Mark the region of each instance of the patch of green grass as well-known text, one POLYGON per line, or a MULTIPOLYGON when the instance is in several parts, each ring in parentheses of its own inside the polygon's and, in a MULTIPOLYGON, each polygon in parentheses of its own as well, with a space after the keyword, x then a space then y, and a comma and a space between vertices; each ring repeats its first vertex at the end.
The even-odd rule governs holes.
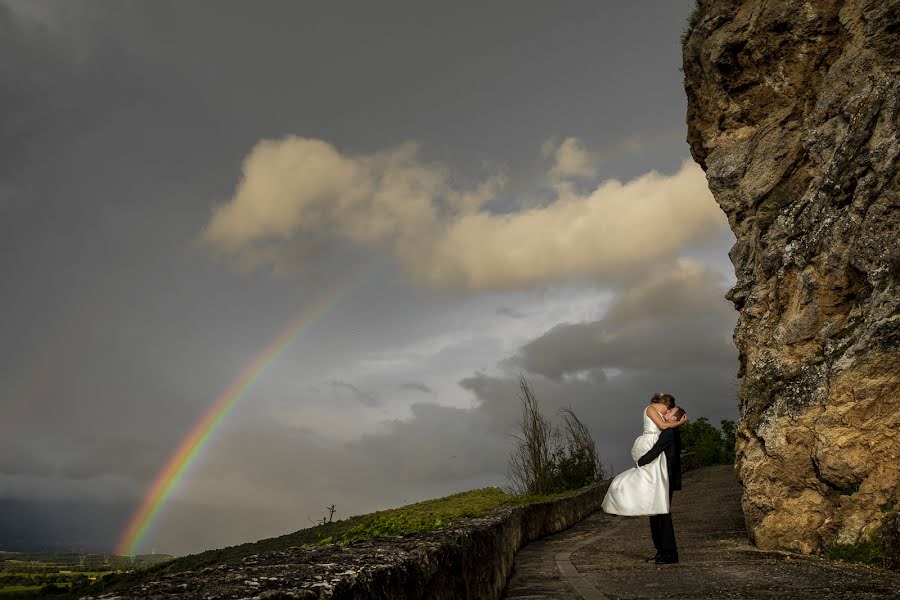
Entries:
POLYGON ((509 494, 496 487, 468 491, 438 499, 428 500, 398 508, 374 513, 365 516, 363 522, 345 532, 340 539, 340 544, 346 544, 355 540, 386 536, 396 536, 433 530, 448 526, 467 518, 486 517, 491 511, 504 506, 521 505, 565 496, 572 492, 566 492, 545 496, 533 496, 517 497, 509 494))
POLYGON ((457 494, 443 498, 425 501, 368 515, 364 521, 344 533, 340 541, 345 544, 355 540, 383 536, 392 536, 432 530, 447 526, 466 518, 484 516, 496 508, 521 503, 521 499, 506 493, 498 488, 485 488, 457 494))
POLYGON ((0 596, 11 594, 17 594, 23 592, 36 592, 44 587, 43 585, 16 585, 12 586, 5 586, 0 589, 0 596))
POLYGON ((875 541, 865 541, 852 544, 836 544, 828 549, 826 556, 832 560, 843 560, 849 562, 854 562, 868 564, 880 563, 882 561, 884 554, 883 544, 875 541))

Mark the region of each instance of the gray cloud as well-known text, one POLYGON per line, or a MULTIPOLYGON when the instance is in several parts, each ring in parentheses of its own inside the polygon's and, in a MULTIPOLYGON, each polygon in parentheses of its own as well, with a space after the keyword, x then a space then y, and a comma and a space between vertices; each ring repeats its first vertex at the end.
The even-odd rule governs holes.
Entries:
POLYGON ((496 314, 506 316, 510 318, 517 319, 521 319, 526 317, 525 314, 513 308, 505 306, 501 306, 496 309, 496 314))
POLYGON ((379 406, 382 403, 376 398, 370 394, 361 390, 356 386, 347 382, 334 380, 327 383, 333 388, 347 390, 361 403, 366 406, 373 407, 379 406))
POLYGON ((427 394, 434 394, 433 390, 428 386, 421 382, 406 382, 401 385, 401 389, 406 390, 414 391, 418 391, 427 394))
MULTIPOLYGON (((67 154, 75 144, 100 130, 115 116, 142 104, 152 104, 160 99, 160 89, 150 82, 161 74, 135 53, 122 47, 108 35, 96 35, 75 42, 60 30, 68 19, 52 25, 45 21, 22 17, 5 2, 0 2, 0 55, 16 59, 4 61, 0 74, 0 105, 4 106, 0 119, 0 145, 4 150, 4 159, 0 165, 0 182, 7 183, 39 178, 68 160, 67 154)), ((46 14, 53 14, 54 8, 46 5, 46 14)), ((116 7, 110 14, 122 12, 116 7)), ((63 8, 62 13, 76 13, 63 8)), ((23 7, 22 2, 13 5, 23 7)))
POLYGON ((17 17, 10 7, 0 3, 0 54, 7 57, 0 72, 0 103, 4 108, 0 117, 0 147, 4 148, 4 159, 0 165, 0 180, 5 180, 18 174, 21 169, 31 166, 55 149, 54 138, 64 140, 72 134, 72 129, 84 126, 78 117, 78 107, 72 105, 61 93, 66 87, 75 90, 78 77, 75 61, 53 37, 36 25, 29 27, 17 17))
POLYGON ((669 267, 662 267, 651 272, 647 278, 621 293, 601 320, 590 322, 558 325, 539 338, 523 347, 518 358, 512 362, 530 372, 557 380, 569 373, 600 368, 629 369, 664 369, 712 366, 727 369, 735 364, 736 356, 731 337, 735 319, 733 309, 724 298, 725 286, 721 276, 693 261, 682 260, 669 267))

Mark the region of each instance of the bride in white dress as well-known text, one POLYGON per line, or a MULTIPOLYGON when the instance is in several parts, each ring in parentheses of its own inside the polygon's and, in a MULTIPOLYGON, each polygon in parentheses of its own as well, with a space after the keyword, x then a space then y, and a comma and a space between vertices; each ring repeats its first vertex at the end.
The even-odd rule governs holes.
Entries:
MULTIPOLYGON (((607 513, 625 516, 643 516, 670 513, 668 471, 665 453, 661 453, 658 457, 646 465, 634 467, 619 474, 612 480, 602 504, 602 509, 607 513)), ((668 409, 667 405, 656 402, 657 394, 643 413, 643 432, 634 442, 631 453, 635 464, 656 442, 662 429, 679 426, 687 421, 685 416, 678 421, 669 423, 663 416, 668 409)))

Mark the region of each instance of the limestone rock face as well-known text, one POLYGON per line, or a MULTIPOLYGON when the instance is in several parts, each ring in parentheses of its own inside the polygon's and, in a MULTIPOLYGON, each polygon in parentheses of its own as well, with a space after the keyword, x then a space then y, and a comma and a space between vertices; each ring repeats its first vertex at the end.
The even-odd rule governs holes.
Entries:
POLYGON ((852 543, 881 535, 900 503, 900 187, 898 176, 900 99, 900 0, 700 0, 685 35, 683 47, 689 145, 696 161, 705 169, 711 191, 728 218, 737 240, 730 253, 738 281, 728 295, 740 313, 734 337, 740 353, 741 399, 737 468, 743 487, 742 503, 749 531, 758 547, 817 552, 837 543, 852 543))

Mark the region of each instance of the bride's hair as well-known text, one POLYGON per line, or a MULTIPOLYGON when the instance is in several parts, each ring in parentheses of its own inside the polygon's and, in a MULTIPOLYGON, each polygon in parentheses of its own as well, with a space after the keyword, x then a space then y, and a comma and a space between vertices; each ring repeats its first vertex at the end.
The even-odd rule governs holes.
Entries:
POLYGON ((675 400, 673 396, 669 394, 655 393, 652 397, 650 401, 651 403, 655 403, 664 404, 669 410, 675 406, 675 400))

